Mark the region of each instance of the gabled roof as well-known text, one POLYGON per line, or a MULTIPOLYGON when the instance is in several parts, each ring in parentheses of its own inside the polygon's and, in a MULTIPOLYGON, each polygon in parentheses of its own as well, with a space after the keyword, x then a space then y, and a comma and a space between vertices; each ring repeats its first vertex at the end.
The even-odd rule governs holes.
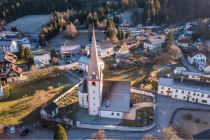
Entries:
POLYGON ((0 39, 0 47, 7 46, 11 46, 11 45, 13 41, 14 40, 4 39, 0 39))
POLYGON ((194 49, 190 49, 188 53, 189 56, 192 57, 196 55, 197 54, 201 54, 206 55, 207 53, 208 52, 204 50, 194 49))
POLYGON ((4 59, 5 60, 14 64, 15 64, 17 60, 17 56, 9 52, 4 53, 6 54, 1 55, 0 60, 4 59))
POLYGON ((130 110, 130 86, 131 88, 130 82, 124 81, 108 81, 104 80, 103 83, 102 104, 100 110, 108 111, 123 112, 129 112, 130 110))

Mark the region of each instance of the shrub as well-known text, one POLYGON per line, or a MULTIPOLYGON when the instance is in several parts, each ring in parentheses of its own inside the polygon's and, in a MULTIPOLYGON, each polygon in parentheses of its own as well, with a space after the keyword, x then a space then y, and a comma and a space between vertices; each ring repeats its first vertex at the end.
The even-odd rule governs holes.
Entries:
POLYGON ((55 129, 54 138, 56 140, 67 140, 68 139, 67 136, 65 129, 61 124, 57 124, 55 129))
POLYGON ((196 118, 195 121, 195 123, 199 124, 201 121, 199 118, 196 118))
POLYGON ((189 114, 186 114, 183 116, 184 120, 192 120, 192 114, 188 113, 189 114))

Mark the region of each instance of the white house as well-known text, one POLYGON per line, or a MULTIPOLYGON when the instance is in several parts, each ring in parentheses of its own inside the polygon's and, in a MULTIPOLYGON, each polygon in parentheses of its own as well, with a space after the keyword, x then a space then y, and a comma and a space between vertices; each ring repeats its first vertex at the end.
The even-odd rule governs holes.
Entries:
MULTIPOLYGON (((103 58, 106 57, 110 56, 114 54, 114 47, 112 42, 110 41, 104 41, 99 43, 98 41, 96 44, 98 52, 98 55, 103 58)), ((87 53, 87 55, 90 55, 90 49, 92 46, 91 44, 87 44, 85 49, 87 53)))
POLYGON ((19 52, 19 50, 17 42, 13 40, 4 39, 0 39, 0 53, 11 52, 11 53, 15 53, 19 52))
POLYGON ((177 99, 184 100, 197 103, 206 104, 210 105, 210 83, 206 82, 199 81, 186 79, 170 78, 166 78, 160 77, 158 83, 158 94, 171 97, 177 99))
POLYGON ((83 82, 80 86, 78 91, 79 99, 79 105, 83 108, 88 108, 89 115, 92 115, 101 117, 110 118, 123 119, 125 114, 126 113, 130 112, 130 82, 120 81, 107 81, 103 80, 103 75, 101 67, 100 69, 98 54, 96 45, 95 32, 93 31, 92 43, 91 52, 90 63, 88 69, 88 77, 83 82))
POLYGON ((41 50, 37 51, 33 51, 34 62, 36 67, 38 68, 42 68, 50 64, 51 59, 51 55, 50 52, 41 50))
POLYGON ((188 39, 184 38, 186 39, 181 39, 177 41, 177 45, 182 48, 184 49, 188 49, 189 45, 190 46, 191 41, 192 40, 188 39))
POLYGON ((161 35, 150 35, 148 40, 146 41, 144 41, 143 45, 144 49, 154 50, 160 48, 164 42, 165 40, 165 36, 161 35))
MULTIPOLYGON (((90 58, 86 56, 81 56, 78 61, 79 65, 79 69, 83 71, 88 73, 88 67, 90 62, 90 58)), ((102 70, 104 69, 104 63, 100 58, 99 60, 99 64, 102 70)))
POLYGON ((203 69, 203 67, 206 67, 207 63, 207 61, 206 52, 201 50, 195 49, 193 50, 192 50, 188 53, 188 57, 187 58, 190 64, 196 64, 194 65, 198 66, 199 69, 203 69))
POLYGON ((174 74, 179 74, 184 71, 186 71, 186 68, 184 67, 176 67, 174 70, 174 74))
POLYGON ((77 44, 68 44, 66 43, 60 47, 60 53, 62 58, 65 59, 71 58, 71 57, 80 55, 81 53, 81 45, 77 44))
POLYGON ((203 68, 203 71, 206 73, 210 73, 210 65, 206 66, 208 67, 203 68))

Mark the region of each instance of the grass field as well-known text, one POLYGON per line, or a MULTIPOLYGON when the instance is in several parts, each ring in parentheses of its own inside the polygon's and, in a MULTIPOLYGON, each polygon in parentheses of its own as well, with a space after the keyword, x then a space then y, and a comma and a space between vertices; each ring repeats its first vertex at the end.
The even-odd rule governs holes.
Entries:
POLYGON ((41 71, 37 72, 33 72, 33 73, 28 75, 28 78, 31 74, 31 80, 18 84, 11 86, 10 87, 10 97, 0 102, 0 123, 6 125, 12 125, 24 123, 28 123, 35 122, 39 117, 39 108, 60 93, 62 93, 66 90, 71 86, 73 86, 73 84, 71 84, 71 80, 61 72, 47 71, 41 71))
POLYGON ((144 65, 146 66, 138 67, 133 67, 129 69, 117 70, 105 70, 103 71, 104 75, 104 79, 109 80, 118 80, 131 81, 131 85, 134 86, 139 87, 141 83, 151 71, 152 69, 152 65, 144 65))

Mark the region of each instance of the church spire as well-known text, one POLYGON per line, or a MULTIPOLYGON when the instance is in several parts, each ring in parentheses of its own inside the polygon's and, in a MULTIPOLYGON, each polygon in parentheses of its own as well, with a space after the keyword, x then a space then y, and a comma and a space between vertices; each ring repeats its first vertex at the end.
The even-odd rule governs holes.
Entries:
POLYGON ((91 57, 90 55, 90 61, 88 71, 88 80, 89 78, 93 79, 91 78, 101 79, 100 67, 99 64, 98 55, 96 41, 94 26, 93 27, 92 40, 92 44, 90 52, 91 57))

